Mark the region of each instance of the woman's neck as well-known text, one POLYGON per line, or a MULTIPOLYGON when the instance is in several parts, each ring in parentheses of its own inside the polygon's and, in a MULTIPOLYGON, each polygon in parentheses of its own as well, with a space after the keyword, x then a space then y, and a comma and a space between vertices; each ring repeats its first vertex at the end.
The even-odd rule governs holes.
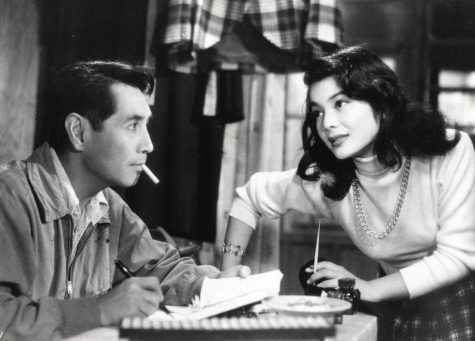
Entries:
POLYGON ((376 154, 369 157, 358 157, 352 158, 357 172, 363 175, 379 175, 387 172, 390 168, 381 163, 378 159, 376 154))

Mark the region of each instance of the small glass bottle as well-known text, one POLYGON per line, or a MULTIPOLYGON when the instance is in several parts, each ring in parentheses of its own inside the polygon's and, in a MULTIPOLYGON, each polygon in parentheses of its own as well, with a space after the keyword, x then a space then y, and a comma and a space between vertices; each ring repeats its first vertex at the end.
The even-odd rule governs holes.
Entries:
POLYGON ((347 301, 352 304, 352 309, 346 313, 348 314, 352 314, 358 311, 358 305, 360 298, 360 293, 358 289, 355 289, 355 278, 342 278, 338 280, 338 285, 339 287, 337 291, 339 292, 338 297, 347 301))

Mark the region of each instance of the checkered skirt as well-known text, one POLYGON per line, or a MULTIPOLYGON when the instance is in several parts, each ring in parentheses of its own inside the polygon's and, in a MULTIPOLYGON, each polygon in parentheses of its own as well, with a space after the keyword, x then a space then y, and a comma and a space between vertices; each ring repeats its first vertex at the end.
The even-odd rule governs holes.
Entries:
POLYGON ((473 272, 468 276, 453 284, 412 300, 402 300, 377 303, 361 302, 360 311, 376 315, 378 319, 378 341, 393 341, 397 340, 412 341, 422 341, 426 340, 437 341, 464 341, 475 340, 475 273, 473 272))
POLYGON ((394 328, 393 335, 394 340, 437 340, 444 341, 475 340, 475 274, 473 271, 471 275, 449 286, 415 299, 403 301, 398 308, 394 317, 394 328))

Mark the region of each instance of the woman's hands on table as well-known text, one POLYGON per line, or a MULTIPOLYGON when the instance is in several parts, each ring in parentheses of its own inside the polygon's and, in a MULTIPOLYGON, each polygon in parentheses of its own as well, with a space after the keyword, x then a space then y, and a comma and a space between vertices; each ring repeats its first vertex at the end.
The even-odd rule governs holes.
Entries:
MULTIPOLYGON (((311 284, 315 282, 319 282, 316 286, 323 288, 338 288, 338 279, 346 277, 351 277, 355 279, 355 288, 359 290, 361 295, 361 300, 372 302, 377 302, 390 299, 403 298, 409 297, 408 291, 401 275, 399 272, 372 280, 364 280, 356 276, 345 268, 344 267, 328 261, 323 261, 318 263, 317 269, 316 273, 312 274, 309 278, 307 283, 311 284)), ((306 271, 309 272, 313 272, 313 266, 309 266, 306 271)))

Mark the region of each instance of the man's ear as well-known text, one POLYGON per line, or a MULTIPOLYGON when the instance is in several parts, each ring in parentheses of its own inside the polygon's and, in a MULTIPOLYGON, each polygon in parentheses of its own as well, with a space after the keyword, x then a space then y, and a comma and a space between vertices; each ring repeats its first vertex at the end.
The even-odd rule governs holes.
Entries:
POLYGON ((80 151, 84 150, 85 141, 84 136, 87 123, 85 118, 80 115, 76 113, 70 113, 66 118, 65 123, 65 127, 71 144, 74 150, 80 151))

